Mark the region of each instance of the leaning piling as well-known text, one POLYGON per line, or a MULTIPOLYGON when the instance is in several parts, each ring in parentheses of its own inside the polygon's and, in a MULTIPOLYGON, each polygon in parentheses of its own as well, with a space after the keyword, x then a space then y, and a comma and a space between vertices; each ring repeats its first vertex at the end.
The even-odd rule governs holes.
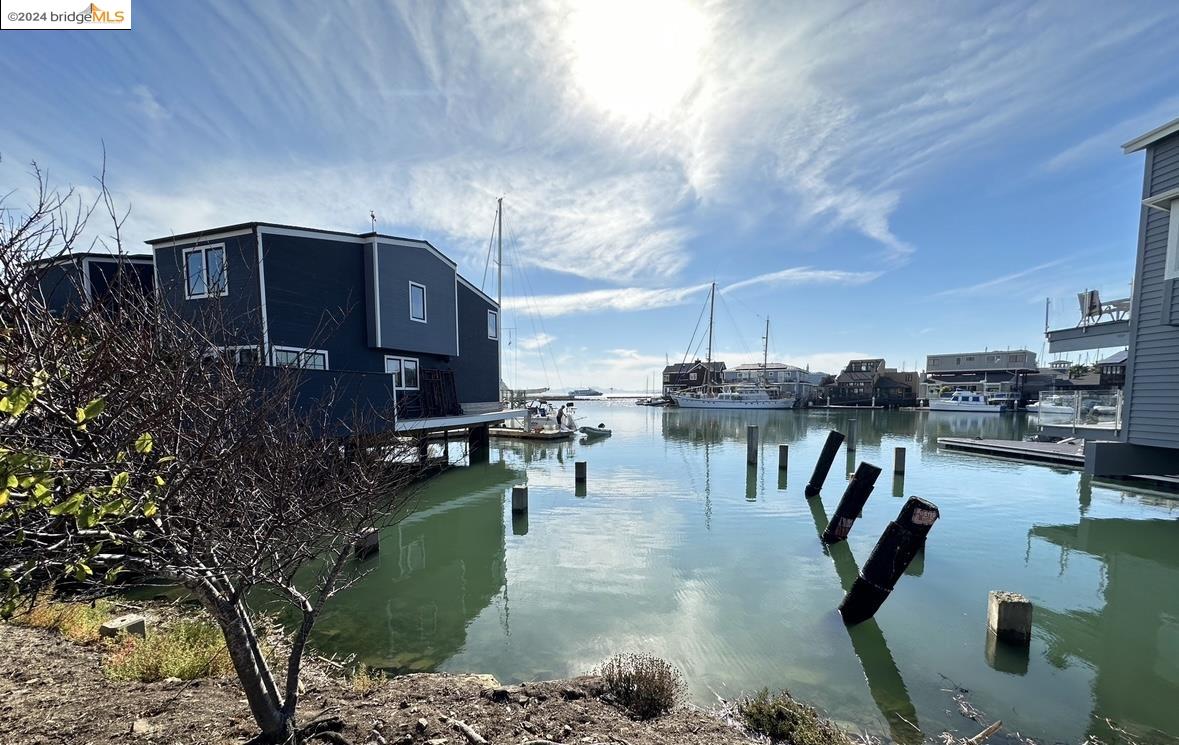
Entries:
POLYGON ((869 463, 861 462, 849 483, 832 517, 822 535, 822 541, 827 544, 832 544, 846 539, 855 521, 859 516, 873 489, 877 479, 881 473, 881 469, 869 463))
POLYGON ((844 435, 832 429, 829 433, 809 482, 806 486, 804 491, 806 498, 811 498, 819 494, 826 479, 837 452, 844 439, 844 435))

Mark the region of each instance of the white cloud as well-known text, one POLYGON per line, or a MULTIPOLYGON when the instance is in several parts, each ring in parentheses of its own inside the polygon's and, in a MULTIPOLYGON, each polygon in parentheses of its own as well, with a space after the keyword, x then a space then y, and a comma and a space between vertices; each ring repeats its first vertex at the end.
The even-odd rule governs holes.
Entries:
POLYGON ((878 271, 862 272, 816 269, 809 267, 793 267, 770 273, 767 273, 729 284, 721 289, 723 293, 763 284, 767 285, 836 284, 853 286, 869 283, 882 276, 883 272, 878 271))
POLYGON ((557 339, 556 337, 545 332, 539 332, 532 336, 521 339, 518 344, 519 348, 529 351, 533 351, 541 349, 548 346, 557 339))
POLYGON ((517 310, 543 317, 552 317, 573 314, 585 314, 603 311, 637 311, 668 307, 683 304, 688 298, 706 291, 710 285, 702 284, 693 286, 674 288, 648 289, 631 287, 594 290, 583 292, 532 297, 505 297, 503 304, 505 310, 517 310))
POLYGON ((1043 263, 1035 266, 970 285, 942 290, 929 296, 931 298, 970 296, 1000 291, 1008 291, 1013 284, 1022 279, 1038 275, 1045 270, 1062 264, 1067 261, 1071 262, 1076 260, 1076 255, 1043 263))
POLYGON ((171 114, 159 101, 151 89, 141 84, 133 87, 131 91, 134 99, 133 107, 135 111, 153 121, 161 121, 169 118, 171 114))

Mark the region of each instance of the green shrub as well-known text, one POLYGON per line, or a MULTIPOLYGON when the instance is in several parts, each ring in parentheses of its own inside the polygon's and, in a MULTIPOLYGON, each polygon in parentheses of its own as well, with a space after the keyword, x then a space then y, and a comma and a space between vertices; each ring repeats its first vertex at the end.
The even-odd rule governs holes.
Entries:
POLYGON ((221 677, 233 674, 233 669, 221 630, 209 621, 182 620, 145 637, 121 636, 117 647, 103 662, 103 668, 110 679, 150 682, 171 678, 189 680, 205 677, 221 677))
POLYGON ((682 678, 677 669, 668 662, 648 654, 624 654, 614 656, 604 663, 600 671, 607 695, 639 719, 649 719, 670 711, 682 699, 684 686, 682 678))
POLYGON ((52 630, 77 643, 92 643, 99 639, 99 626, 111 617, 113 605, 106 601, 97 601, 92 604, 87 603, 51 601, 42 595, 34 601, 32 606, 23 611, 19 611, 12 617, 11 622, 16 625, 52 630))
POLYGON ((797 700, 785 689, 772 694, 767 687, 755 695, 738 702, 738 711, 747 729, 755 733, 767 736, 774 742, 792 745, 850 745, 851 739, 832 722, 824 718, 813 708, 797 700))

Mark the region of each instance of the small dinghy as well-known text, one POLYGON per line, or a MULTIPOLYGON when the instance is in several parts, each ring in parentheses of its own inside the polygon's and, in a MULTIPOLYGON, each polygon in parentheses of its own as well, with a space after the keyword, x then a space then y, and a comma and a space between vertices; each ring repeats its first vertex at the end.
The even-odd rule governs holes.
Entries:
POLYGON ((597 427, 592 427, 584 426, 579 428, 579 431, 584 434, 590 439, 609 436, 612 435, 612 430, 605 428, 604 423, 600 423, 597 427))

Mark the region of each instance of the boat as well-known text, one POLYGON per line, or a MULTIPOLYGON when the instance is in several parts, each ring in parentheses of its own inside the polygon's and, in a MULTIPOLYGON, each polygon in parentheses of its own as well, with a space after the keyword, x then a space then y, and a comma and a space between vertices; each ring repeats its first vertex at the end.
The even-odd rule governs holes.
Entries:
POLYGON ((492 431, 493 435, 507 437, 518 437, 524 439, 562 439, 575 437, 577 432, 575 415, 576 411, 573 404, 556 407, 546 400, 539 399, 528 402, 525 407, 525 415, 523 419, 513 419, 506 422, 504 427, 496 428, 492 431))
POLYGON ((569 395, 572 396, 600 396, 604 394, 600 391, 591 388, 580 389, 570 390, 569 395))
POLYGON ((636 405, 645 406, 666 406, 672 403, 667 397, 660 396, 656 397, 639 398, 635 401, 636 405))
POLYGON ((1075 413, 1075 407, 1071 402, 1067 402, 1064 396, 1048 396, 1043 397, 1039 400, 1028 405, 1026 410, 1030 413, 1041 414, 1066 414, 1071 415, 1075 413))
POLYGON ((1006 397, 994 399, 985 393, 963 390, 955 390, 950 396, 941 398, 931 399, 928 406, 931 411, 945 411, 991 413, 1001 413, 1008 410, 1009 401, 1006 397))
MULTIPOLYGON (((683 408, 714 409, 740 409, 757 410, 794 409, 795 399, 792 394, 782 394, 777 390, 769 387, 767 383, 769 322, 767 317, 763 351, 763 376, 761 385, 746 383, 717 385, 707 380, 703 386, 682 389, 668 395, 674 403, 683 408)), ((716 287, 715 281, 711 286, 709 298, 709 321, 707 361, 705 370, 711 370, 714 315, 716 287)))
POLYGON ((612 435, 612 430, 605 427, 604 423, 600 423, 597 427, 581 426, 578 431, 584 434, 590 439, 605 437, 612 435))

